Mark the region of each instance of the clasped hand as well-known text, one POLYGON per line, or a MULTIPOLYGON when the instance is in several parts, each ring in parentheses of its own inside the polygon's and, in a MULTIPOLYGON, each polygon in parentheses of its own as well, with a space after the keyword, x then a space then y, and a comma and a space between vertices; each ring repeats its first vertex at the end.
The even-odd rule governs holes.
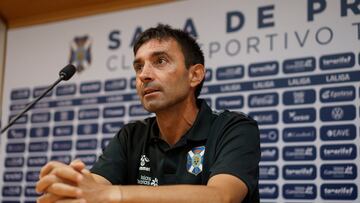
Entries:
POLYGON ((83 203, 102 202, 101 191, 106 189, 106 185, 97 184, 92 175, 90 171, 85 168, 85 164, 79 160, 75 160, 68 165, 58 162, 52 161, 46 164, 40 171, 39 180, 36 185, 36 191, 39 193, 43 193, 37 200, 38 203, 50 203, 54 202, 61 203, 83 203))

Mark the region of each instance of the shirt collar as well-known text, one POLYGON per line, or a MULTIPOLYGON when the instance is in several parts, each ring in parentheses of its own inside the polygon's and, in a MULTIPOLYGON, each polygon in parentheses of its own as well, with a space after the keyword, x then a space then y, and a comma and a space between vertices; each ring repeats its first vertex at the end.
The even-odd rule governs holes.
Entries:
MULTIPOLYGON (((211 124, 214 118, 214 114, 213 114, 211 109, 208 105, 205 100, 201 99, 198 99, 197 102, 198 108, 199 106, 199 111, 195 120, 192 127, 184 134, 185 138, 192 141, 199 141, 206 140, 208 136, 210 129, 211 124)), ((159 129, 156 121, 155 117, 151 125, 151 131, 150 140, 154 142, 155 141, 159 139, 159 129)))

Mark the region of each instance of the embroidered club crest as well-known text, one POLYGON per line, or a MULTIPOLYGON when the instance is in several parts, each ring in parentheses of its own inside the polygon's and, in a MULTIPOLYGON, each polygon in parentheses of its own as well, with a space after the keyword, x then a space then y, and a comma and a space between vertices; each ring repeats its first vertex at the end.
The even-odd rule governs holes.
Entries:
POLYGON ((81 72, 91 64, 91 40, 89 36, 85 35, 86 36, 79 37, 75 37, 71 44, 71 48, 70 55, 69 63, 74 64, 77 68, 77 72, 81 72))
POLYGON ((202 172, 203 166, 203 162, 205 150, 205 146, 198 146, 200 147, 196 147, 189 151, 187 155, 187 168, 188 172, 196 176, 200 173, 202 172))

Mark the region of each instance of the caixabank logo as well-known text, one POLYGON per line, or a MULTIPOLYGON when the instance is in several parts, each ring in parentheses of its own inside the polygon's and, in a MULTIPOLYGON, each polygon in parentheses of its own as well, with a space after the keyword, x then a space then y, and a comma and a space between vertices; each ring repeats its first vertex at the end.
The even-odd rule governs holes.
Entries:
POLYGON ((77 68, 77 72, 81 72, 90 66, 92 61, 91 48, 92 42, 91 38, 87 35, 83 35, 85 36, 75 37, 73 40, 70 45, 70 54, 69 63, 74 64, 77 68))

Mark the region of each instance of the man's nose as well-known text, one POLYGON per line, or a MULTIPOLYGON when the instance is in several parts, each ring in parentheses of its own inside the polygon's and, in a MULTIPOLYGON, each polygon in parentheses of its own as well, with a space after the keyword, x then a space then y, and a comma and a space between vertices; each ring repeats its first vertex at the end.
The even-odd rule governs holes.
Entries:
POLYGON ((150 64, 144 64, 144 65, 139 75, 139 79, 143 82, 149 82, 153 80, 153 75, 152 68, 150 64))

